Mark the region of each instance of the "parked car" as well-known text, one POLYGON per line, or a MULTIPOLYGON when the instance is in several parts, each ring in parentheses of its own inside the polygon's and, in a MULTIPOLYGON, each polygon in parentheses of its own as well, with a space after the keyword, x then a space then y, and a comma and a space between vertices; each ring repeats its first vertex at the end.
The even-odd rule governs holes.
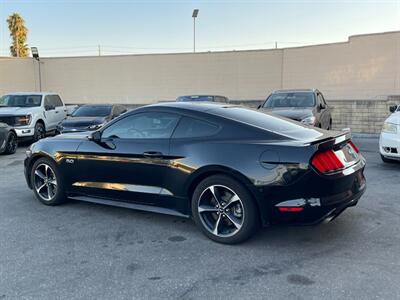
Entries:
POLYGON ((212 95, 188 95, 186 96, 181 96, 176 99, 177 102, 204 102, 206 101, 211 102, 226 103, 230 102, 228 98, 224 96, 212 95))
POLYGON ((18 145, 17 136, 15 130, 11 127, 4 123, 0 123, 0 154, 11 154, 15 153, 18 145))
POLYGON ((382 161, 389 163, 395 161, 400 161, 400 106, 393 106, 389 108, 392 113, 385 121, 380 135, 379 144, 379 148, 382 161))
POLYGON ((27 182, 38 200, 47 205, 56 205, 64 202, 66 198, 182 216, 192 217, 204 233, 213 240, 227 244, 242 242, 254 234, 259 226, 275 223, 315 223, 336 217, 348 207, 355 205, 365 190, 364 159, 352 142, 349 133, 335 133, 305 126, 299 123, 239 106, 210 103, 167 103, 147 106, 131 111, 112 121, 99 130, 91 133, 78 133, 66 134, 46 139, 32 145, 28 151, 25 163, 25 174, 27 182))
POLYGON ((97 130, 106 123, 111 120, 126 112, 127 110, 124 106, 120 105, 84 105, 75 109, 70 116, 58 124, 57 128, 57 132, 61 133, 85 131, 97 130))
POLYGON ((66 117, 67 113, 66 107, 59 95, 52 93, 14 93, 5 95, 0 98, 0 122, 5 123, 14 128, 18 138, 27 138, 36 141, 46 136, 47 133, 54 132, 58 123, 66 117))
POLYGON ((259 108, 265 111, 269 112, 301 122, 307 125, 310 125, 324 129, 330 130, 332 127, 332 120, 331 109, 327 104, 321 92, 316 89, 310 89, 308 90, 282 90, 274 91, 259 108))

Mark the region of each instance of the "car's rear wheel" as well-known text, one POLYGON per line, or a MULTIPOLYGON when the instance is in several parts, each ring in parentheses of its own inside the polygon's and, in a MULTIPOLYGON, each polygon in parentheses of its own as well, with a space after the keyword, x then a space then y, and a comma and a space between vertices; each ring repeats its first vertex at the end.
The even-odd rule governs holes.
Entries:
POLYGON ((45 127, 41 122, 39 122, 35 124, 33 140, 35 142, 45 137, 46 136, 46 132, 45 127))
POLYGON ((11 130, 8 136, 6 147, 4 151, 4 154, 13 154, 16 152, 18 144, 18 140, 17 135, 13 132, 11 130))
POLYGON ((54 206, 65 202, 66 198, 64 192, 63 184, 62 180, 56 165, 54 162, 47 158, 41 158, 35 162, 31 170, 31 184, 35 195, 37 199, 41 202, 46 205, 50 205, 54 206))
POLYGON ((202 181, 196 188, 193 194, 192 201, 192 212, 194 220, 206 236, 215 241, 228 244, 234 244, 242 242, 248 239, 255 233, 259 226, 259 216, 257 211, 257 207, 249 191, 241 184, 235 180, 225 175, 214 175, 202 181))

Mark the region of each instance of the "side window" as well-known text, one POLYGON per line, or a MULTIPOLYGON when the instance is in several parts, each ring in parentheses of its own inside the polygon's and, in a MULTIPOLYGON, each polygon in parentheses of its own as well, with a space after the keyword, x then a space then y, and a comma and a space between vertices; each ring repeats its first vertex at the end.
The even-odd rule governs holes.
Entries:
POLYGON ((45 108, 49 106, 53 106, 53 104, 51 100, 50 96, 45 96, 44 102, 44 106, 45 108))
POLYGON ((218 131, 219 127, 216 125, 200 120, 187 117, 183 117, 179 123, 174 133, 173 138, 190 138, 210 136, 214 134, 218 131))
POLYGON ((325 100, 324 99, 321 94, 318 94, 318 105, 321 104, 324 106, 326 106, 325 100))
POLYGON ((62 107, 63 105, 63 104, 60 97, 57 95, 52 95, 51 98, 52 96, 53 105, 56 107, 62 107))
POLYGON ((146 113, 140 113, 128 116, 122 119, 108 127, 103 131, 102 138, 108 138, 133 139, 169 139, 179 119, 179 116, 174 114, 158 112, 150 112, 146 113))

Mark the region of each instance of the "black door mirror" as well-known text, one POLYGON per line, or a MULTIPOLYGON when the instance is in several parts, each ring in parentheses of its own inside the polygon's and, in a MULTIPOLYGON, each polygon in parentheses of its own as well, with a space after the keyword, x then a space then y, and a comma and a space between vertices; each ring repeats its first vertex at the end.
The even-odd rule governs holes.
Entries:
POLYGON ((393 105, 395 106, 390 106, 389 109, 390 112, 393 113, 397 110, 397 105, 393 105))
POLYGON ((322 103, 320 103, 319 107, 321 110, 326 108, 326 106, 322 103))
POLYGON ((55 110, 55 106, 53 105, 46 105, 45 108, 46 111, 55 110))
POLYGON ((100 142, 101 140, 102 133, 99 131, 95 131, 89 135, 88 139, 95 142, 100 142))

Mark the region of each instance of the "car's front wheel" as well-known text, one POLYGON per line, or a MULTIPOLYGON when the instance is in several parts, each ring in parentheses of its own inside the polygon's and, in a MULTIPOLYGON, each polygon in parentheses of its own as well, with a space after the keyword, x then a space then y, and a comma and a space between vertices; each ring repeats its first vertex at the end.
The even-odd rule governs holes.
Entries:
POLYGON ((192 212, 194 220, 206 236, 215 241, 227 244, 234 244, 242 242, 251 237, 257 230, 259 226, 259 215, 257 211, 257 207, 249 191, 241 184, 235 180, 225 175, 214 175, 202 181, 196 188, 193 194, 192 201, 192 212))
POLYGON ((41 122, 37 122, 39 123, 36 123, 34 130, 33 142, 36 142, 41 139, 45 137, 46 136, 46 132, 45 127, 41 122))
POLYGON ((63 183, 59 172, 55 163, 47 158, 39 158, 34 164, 31 170, 31 184, 35 195, 38 200, 44 204, 54 206, 63 203, 66 199, 64 192, 63 183))
POLYGON ((4 151, 4 154, 13 154, 16 152, 18 144, 18 140, 17 136, 14 132, 10 131, 9 135, 8 135, 6 147, 4 151))

